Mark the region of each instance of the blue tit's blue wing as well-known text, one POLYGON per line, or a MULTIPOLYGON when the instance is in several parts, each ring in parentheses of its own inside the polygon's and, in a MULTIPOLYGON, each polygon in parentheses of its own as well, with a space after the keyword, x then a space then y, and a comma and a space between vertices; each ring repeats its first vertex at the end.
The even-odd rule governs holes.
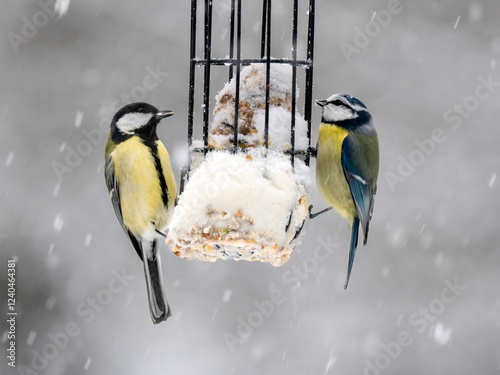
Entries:
POLYGON ((366 245, 369 223, 373 206, 373 198, 374 190, 370 184, 371 179, 370 172, 367 167, 367 162, 361 145, 357 139, 351 135, 344 138, 342 146, 341 161, 345 177, 349 185, 350 189, 364 234, 364 243, 366 245))

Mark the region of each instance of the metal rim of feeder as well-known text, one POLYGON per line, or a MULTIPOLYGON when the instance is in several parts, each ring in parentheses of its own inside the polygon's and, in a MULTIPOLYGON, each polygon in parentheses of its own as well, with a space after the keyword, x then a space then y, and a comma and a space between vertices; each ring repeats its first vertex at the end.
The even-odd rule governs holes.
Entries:
POLYGON ((190 66, 189 79, 188 130, 188 141, 189 159, 188 164, 183 170, 181 178, 181 193, 183 190, 185 181, 188 177, 191 166, 191 158, 192 152, 203 152, 204 156, 210 151, 208 140, 210 109, 210 75, 212 66, 228 66, 230 80, 234 77, 236 81, 235 88, 235 107, 233 143, 232 152, 236 153, 239 148, 238 143, 238 126, 240 83, 240 77, 241 67, 255 63, 265 63, 266 77, 264 145, 267 150, 269 145, 270 71, 271 64, 290 64, 292 68, 291 129, 290 150, 282 150, 290 155, 293 168, 296 155, 304 155, 305 163, 309 165, 310 157, 315 155, 315 149, 311 147, 311 128, 312 106, 313 72, 315 5, 315 0, 309 0, 307 36, 307 46, 306 59, 297 59, 298 5, 298 0, 293 0, 292 31, 292 58, 271 58, 271 28, 272 0, 263 0, 261 31, 261 45, 260 58, 246 59, 241 59, 241 6, 242 0, 231 0, 229 58, 212 58, 212 30, 213 0, 204 0, 204 58, 196 58, 196 37, 198 0, 191 0, 190 66), (304 119, 307 124, 308 147, 306 151, 302 150, 295 150, 295 131, 297 67, 302 67, 305 71, 305 84, 304 119), (195 81, 195 70, 197 66, 204 67, 203 92, 203 148, 192 149, 193 138, 195 81), (236 56, 234 51, 236 34, 236 56))

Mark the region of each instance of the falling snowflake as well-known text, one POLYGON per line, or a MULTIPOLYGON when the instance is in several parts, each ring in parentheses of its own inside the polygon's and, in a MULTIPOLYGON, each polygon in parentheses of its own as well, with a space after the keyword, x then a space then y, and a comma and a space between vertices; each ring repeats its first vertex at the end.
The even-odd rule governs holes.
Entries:
POLYGON ((59 17, 61 17, 63 16, 67 13, 71 0, 57 0, 54 7, 54 10, 58 13, 59 17))
POLYGON ((479 22, 482 20, 483 16, 483 10, 482 5, 478 2, 474 2, 470 4, 469 13, 469 17, 470 21, 475 22, 479 22))
POLYGON ((434 328, 432 336, 436 343, 442 346, 448 344, 451 338, 452 333, 453 329, 450 327, 448 328, 444 326, 441 322, 437 322, 434 328))
POLYGON ((80 128, 82 122, 83 116, 83 112, 79 110, 78 109, 75 119, 75 126, 76 128, 80 128))
POLYGON ((212 322, 214 322, 216 318, 218 311, 218 309, 215 309, 212 317, 212 322))
POLYGON ((61 184, 60 180, 56 185, 53 192, 52 196, 55 197, 58 195, 60 188, 61 184))
POLYGON ((232 294, 232 290, 231 289, 227 289, 224 291, 223 298, 222 297, 223 301, 223 302, 228 303, 231 298, 232 294))
POLYGON ((54 307, 56 303, 57 300, 55 296, 49 296, 45 304, 45 308, 47 311, 51 311, 54 307))
POLYGON ((84 366, 84 370, 86 370, 86 372, 89 368, 92 361, 92 358, 90 357, 88 357, 86 361, 84 366))
POLYGON ((325 374, 326 374, 330 371, 329 370, 333 368, 337 360, 337 356, 334 356, 330 358, 329 359, 326 366, 325 370, 325 374))
POLYGON ((37 334, 37 332, 35 331, 30 331, 27 339, 26 343, 28 346, 32 346, 36 338, 37 334))
POLYGON ((10 166, 13 160, 14 156, 14 152, 10 151, 12 152, 9 152, 8 157, 7 155, 6 163, 5 163, 7 167, 10 166))
POLYGON ((60 232, 64 224, 64 221, 58 213, 54 221, 54 229, 58 232, 60 232))
POLYGON ((87 233, 84 243, 85 246, 89 246, 90 242, 91 244, 92 239, 92 235, 90 232, 88 235, 87 233))
POLYGON ((493 174, 490 179, 489 183, 489 187, 492 187, 494 185, 496 178, 497 175, 495 174, 493 174))

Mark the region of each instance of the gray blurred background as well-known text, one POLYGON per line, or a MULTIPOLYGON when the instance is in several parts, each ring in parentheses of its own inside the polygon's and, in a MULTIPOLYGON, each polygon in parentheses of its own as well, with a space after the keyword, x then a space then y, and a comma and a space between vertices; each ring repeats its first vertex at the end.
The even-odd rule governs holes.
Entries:
MULTIPOLYGON (((498 374, 500 370, 500 258, 498 234, 500 148, 500 106, 500 3, 496 1, 345 1, 317 0, 314 98, 323 99, 336 92, 349 93, 364 101, 374 117, 380 138, 381 162, 378 190, 368 246, 359 248, 349 288, 343 291, 350 231, 343 219, 331 212, 307 223, 304 239, 288 263, 279 269, 263 263, 219 261, 213 264, 179 259, 165 246, 161 246, 164 281, 174 316, 167 322, 154 327, 149 316, 142 265, 116 219, 103 181, 104 132, 116 108, 138 99, 177 113, 159 127, 159 136, 170 151, 176 176, 186 157, 190 1, 72 1, 65 16, 54 15, 51 1, 7 1, 2 4, 0 50, 0 190, 1 374, 413 374, 498 374), (17 256, 17 369, 7 366, 7 258, 17 256), (331 255, 321 248, 327 243, 334 247, 331 255), (29 29, 26 22, 40 25, 29 29)), ((274 0, 272 56, 289 57, 291 17, 290 1, 274 0)), ((261 1, 244 2, 243 56, 255 57, 259 48, 261 1)), ((214 53, 220 57, 227 55, 229 0, 214 0, 214 53)), ((304 54, 306 6, 300 2, 299 56, 304 54)), ((228 72, 214 73, 211 104, 228 72)), ((324 205, 314 185, 310 191, 316 210, 324 205)), ((316 140, 320 111, 314 107, 313 144, 316 140)), ((201 114, 201 102, 196 99, 197 125, 201 114)))

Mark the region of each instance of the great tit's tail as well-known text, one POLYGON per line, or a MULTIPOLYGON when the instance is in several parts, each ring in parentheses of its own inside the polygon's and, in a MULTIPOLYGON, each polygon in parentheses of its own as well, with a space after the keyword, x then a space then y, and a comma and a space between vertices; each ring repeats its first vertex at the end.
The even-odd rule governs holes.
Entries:
POLYGON ((167 318, 171 316, 171 310, 165 297, 165 293, 163 288, 160 261, 160 256, 156 248, 156 240, 150 242, 142 241, 142 248, 147 289, 150 312, 154 324, 157 324, 163 321, 167 320, 167 318))
POLYGON ((354 261, 354 260, 357 244, 358 239, 359 223, 360 222, 358 217, 354 217, 351 227, 351 239, 349 252, 348 267, 347 277, 346 281, 344 285, 345 290, 348 286, 349 281, 354 261))

